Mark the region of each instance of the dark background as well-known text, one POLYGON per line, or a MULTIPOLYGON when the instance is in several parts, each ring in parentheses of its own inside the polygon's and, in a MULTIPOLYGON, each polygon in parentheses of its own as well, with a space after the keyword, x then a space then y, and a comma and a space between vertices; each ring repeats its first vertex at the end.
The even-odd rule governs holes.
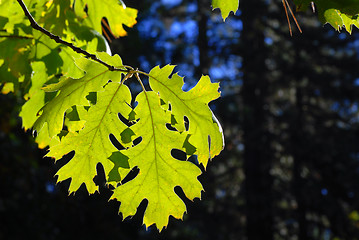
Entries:
POLYGON ((129 6, 139 9, 138 24, 130 30, 127 37, 111 41, 112 52, 120 54, 125 64, 147 71, 157 65, 176 64, 180 75, 185 76, 186 88, 192 87, 202 74, 209 74, 212 81, 221 82, 222 97, 210 105, 222 124, 226 140, 226 149, 211 162, 200 179, 205 189, 202 195, 202 200, 186 201, 188 212, 182 221, 171 218, 168 227, 159 234, 155 228, 142 227, 143 203, 133 218, 124 220, 117 214, 119 202, 107 201, 111 193, 105 188, 100 189, 101 194, 88 195, 83 187, 74 195, 68 196, 68 180, 56 186, 54 176, 62 161, 55 165, 51 159, 45 158, 46 150, 39 150, 33 140, 30 132, 25 133, 21 128, 18 103, 22 100, 11 94, 0 96, 0 239, 231 239, 325 239, 359 239, 359 120, 358 115, 359 89, 358 30, 354 29, 352 34, 335 32, 330 26, 320 24, 308 5, 308 11, 296 14, 304 34, 294 28, 294 36, 290 37, 285 15, 281 1, 240 1, 240 11, 223 22, 218 10, 211 12, 209 0, 126 1, 129 6))

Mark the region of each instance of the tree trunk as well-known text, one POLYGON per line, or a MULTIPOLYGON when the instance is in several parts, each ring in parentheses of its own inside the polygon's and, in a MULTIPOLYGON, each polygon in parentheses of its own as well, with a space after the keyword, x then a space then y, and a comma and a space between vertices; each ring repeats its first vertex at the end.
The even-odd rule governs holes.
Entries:
POLYGON ((198 21, 198 35, 197 44, 199 51, 199 55, 200 65, 196 70, 196 76, 199 77, 203 74, 204 75, 208 75, 209 66, 208 51, 208 41, 207 32, 208 26, 207 28, 208 22, 208 8, 204 8, 203 6, 208 6, 211 2, 207 0, 197 0, 198 8, 197 23, 198 21))
POLYGON ((264 239, 269 240, 273 239, 272 193, 272 178, 270 175, 271 162, 272 162, 271 136, 268 130, 268 81, 265 74, 266 70, 265 60, 266 52, 266 48, 264 40, 264 26, 262 18, 265 14, 267 7, 263 1, 242 1, 241 6, 243 25, 242 37, 243 75, 243 87, 241 93, 241 97, 243 101, 243 141, 245 146, 244 155, 244 163, 246 178, 245 182, 246 198, 247 235, 249 240, 260 239, 264 239))

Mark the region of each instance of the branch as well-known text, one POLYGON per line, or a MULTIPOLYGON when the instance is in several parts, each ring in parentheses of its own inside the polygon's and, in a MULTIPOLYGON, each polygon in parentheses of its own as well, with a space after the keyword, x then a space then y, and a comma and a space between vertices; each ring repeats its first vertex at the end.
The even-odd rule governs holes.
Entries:
POLYGON ((95 54, 91 54, 88 52, 80 48, 75 46, 71 43, 61 39, 59 36, 53 34, 39 25, 32 16, 28 10, 26 6, 22 0, 17 0, 24 12, 26 16, 29 20, 32 28, 33 28, 41 32, 46 35, 52 39, 56 42, 67 46, 71 48, 74 51, 80 54, 82 54, 91 59, 105 66, 111 71, 116 71, 127 72, 127 73, 131 71, 130 69, 120 69, 108 64, 105 62, 99 59, 95 54))
POLYGON ((9 38, 24 39, 33 39, 33 37, 22 36, 14 35, 0 35, 0 38, 9 38))

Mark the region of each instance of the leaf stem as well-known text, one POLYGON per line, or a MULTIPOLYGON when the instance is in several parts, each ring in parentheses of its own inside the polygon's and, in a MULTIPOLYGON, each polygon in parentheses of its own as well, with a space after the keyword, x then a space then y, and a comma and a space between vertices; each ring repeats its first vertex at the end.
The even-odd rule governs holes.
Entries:
POLYGON ((53 34, 39 25, 28 10, 26 6, 22 0, 17 0, 17 1, 21 7, 26 16, 29 20, 32 28, 41 32, 46 35, 52 39, 56 42, 67 46, 69 47, 74 51, 80 54, 82 54, 91 59, 105 66, 111 71, 116 71, 125 72, 129 73, 133 68, 132 67, 128 69, 128 66, 121 66, 126 68, 127 69, 123 69, 115 67, 105 62, 98 58, 95 54, 91 54, 88 52, 80 48, 73 45, 73 44, 62 39, 58 36, 53 34))
POLYGON ((139 76, 140 73, 145 75, 149 76, 148 74, 138 70, 139 69, 134 70, 133 73, 134 73, 136 78, 140 84, 144 92, 146 92, 145 86, 144 85, 142 81, 139 76))
POLYGON ((137 69, 134 71, 138 74, 141 74, 147 76, 147 77, 151 77, 150 74, 147 73, 139 70, 137 69))

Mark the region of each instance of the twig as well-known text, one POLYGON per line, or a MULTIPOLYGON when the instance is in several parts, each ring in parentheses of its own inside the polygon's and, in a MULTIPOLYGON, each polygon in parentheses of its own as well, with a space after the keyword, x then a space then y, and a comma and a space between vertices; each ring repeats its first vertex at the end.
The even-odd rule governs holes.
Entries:
POLYGON ((75 46, 71 43, 61 39, 59 36, 53 34, 39 25, 32 16, 28 10, 26 6, 22 0, 17 0, 24 12, 26 16, 29 20, 32 27, 33 28, 41 32, 46 35, 52 39, 56 42, 67 46, 71 48, 74 51, 78 53, 82 54, 91 59, 107 67, 110 71, 114 71, 129 72, 132 70, 128 69, 123 69, 117 68, 99 59, 95 54, 91 54, 88 52, 80 48, 75 46))
POLYGON ((290 33, 291 37, 292 35, 292 31, 290 22, 288 14, 287 9, 285 2, 285 0, 282 0, 283 5, 285 12, 287 20, 290 33))
POLYGON ((33 37, 22 36, 14 35, 0 35, 0 38, 9 38, 24 39, 33 39, 33 37))
POLYGON ((302 32, 302 31, 300 27, 299 23, 298 23, 296 18, 287 0, 285 0, 289 10, 292 16, 294 21, 295 21, 296 25, 300 32, 301 34, 302 32))
POLYGON ((302 32, 302 31, 298 22, 297 21, 297 20, 287 0, 282 0, 282 2, 285 12, 287 20, 290 33, 291 37, 292 35, 292 31, 290 22, 287 10, 287 6, 289 11, 292 16, 295 23, 301 34, 302 32))

